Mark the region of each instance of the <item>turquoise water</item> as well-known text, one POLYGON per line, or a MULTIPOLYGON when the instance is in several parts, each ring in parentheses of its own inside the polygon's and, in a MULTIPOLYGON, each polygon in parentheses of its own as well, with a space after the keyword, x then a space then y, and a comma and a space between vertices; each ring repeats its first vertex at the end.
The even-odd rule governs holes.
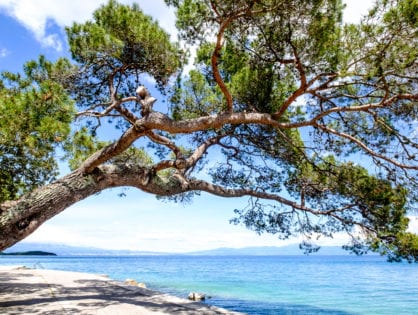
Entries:
POLYGON ((387 263, 383 258, 376 256, 237 256, 128 256, 109 256, 25 257, 10 257, 0 256, 0 265, 25 265, 29 267, 77 271, 109 275, 112 279, 122 280, 133 278, 140 282, 145 282, 149 288, 185 297, 191 291, 203 292, 211 296, 207 303, 217 306, 250 314, 264 315, 269 314, 336 314, 343 315, 366 314, 392 315, 397 314, 418 314, 418 264, 396 263, 387 263))

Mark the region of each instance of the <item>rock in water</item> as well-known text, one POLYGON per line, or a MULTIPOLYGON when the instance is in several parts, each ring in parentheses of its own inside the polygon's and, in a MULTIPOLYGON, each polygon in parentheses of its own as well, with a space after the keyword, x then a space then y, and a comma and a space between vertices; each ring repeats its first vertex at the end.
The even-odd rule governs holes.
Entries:
POLYGON ((132 286, 136 286, 142 288, 146 288, 146 284, 144 283, 138 283, 136 280, 132 279, 126 279, 125 282, 125 284, 132 286))
POLYGON ((204 300, 206 299, 206 295, 202 293, 192 292, 190 292, 188 296, 188 299, 195 301, 199 301, 204 300))

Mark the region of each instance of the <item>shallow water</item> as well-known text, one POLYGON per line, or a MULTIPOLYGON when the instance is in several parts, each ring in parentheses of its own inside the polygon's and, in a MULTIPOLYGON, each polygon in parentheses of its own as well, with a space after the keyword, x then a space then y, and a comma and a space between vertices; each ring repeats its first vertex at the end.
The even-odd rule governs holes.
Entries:
POLYGON ((343 315, 366 314, 418 314, 418 264, 396 263, 387 263, 384 258, 376 256, 189 256, 70 256, 44 257, 0 256, 0 265, 25 265, 29 267, 77 271, 109 275, 112 279, 122 280, 133 278, 140 282, 145 282, 149 288, 162 291, 184 297, 191 291, 203 292, 213 297, 207 303, 250 314, 338 314, 343 315))

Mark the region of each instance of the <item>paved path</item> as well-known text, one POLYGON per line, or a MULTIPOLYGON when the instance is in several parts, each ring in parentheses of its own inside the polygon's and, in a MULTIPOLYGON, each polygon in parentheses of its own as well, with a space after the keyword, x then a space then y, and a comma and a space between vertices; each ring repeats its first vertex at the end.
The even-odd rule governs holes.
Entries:
POLYGON ((211 315, 231 314, 239 315, 239 313, 229 311, 190 301, 147 289, 127 285, 111 280, 104 276, 72 272, 37 269, 28 269, 24 267, 0 267, 0 315, 21 315, 25 314, 42 315, 66 315, 70 314, 97 315, 170 314, 192 315, 196 314, 211 315))

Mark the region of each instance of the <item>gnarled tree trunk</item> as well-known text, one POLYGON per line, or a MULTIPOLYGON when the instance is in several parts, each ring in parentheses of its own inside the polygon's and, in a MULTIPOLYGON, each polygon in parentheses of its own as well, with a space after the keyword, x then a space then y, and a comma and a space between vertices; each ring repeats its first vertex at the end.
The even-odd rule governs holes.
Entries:
POLYGON ((137 166, 117 165, 104 165, 95 169, 92 173, 84 176, 81 172, 77 170, 61 178, 50 184, 41 187, 15 201, 9 201, 0 205, 0 250, 6 249, 31 234, 42 224, 49 219, 58 214, 73 204, 94 194, 108 188, 124 186, 132 186, 157 195, 169 195, 181 192, 182 188, 178 181, 174 177, 170 180, 164 181, 154 174, 152 169, 137 166))

